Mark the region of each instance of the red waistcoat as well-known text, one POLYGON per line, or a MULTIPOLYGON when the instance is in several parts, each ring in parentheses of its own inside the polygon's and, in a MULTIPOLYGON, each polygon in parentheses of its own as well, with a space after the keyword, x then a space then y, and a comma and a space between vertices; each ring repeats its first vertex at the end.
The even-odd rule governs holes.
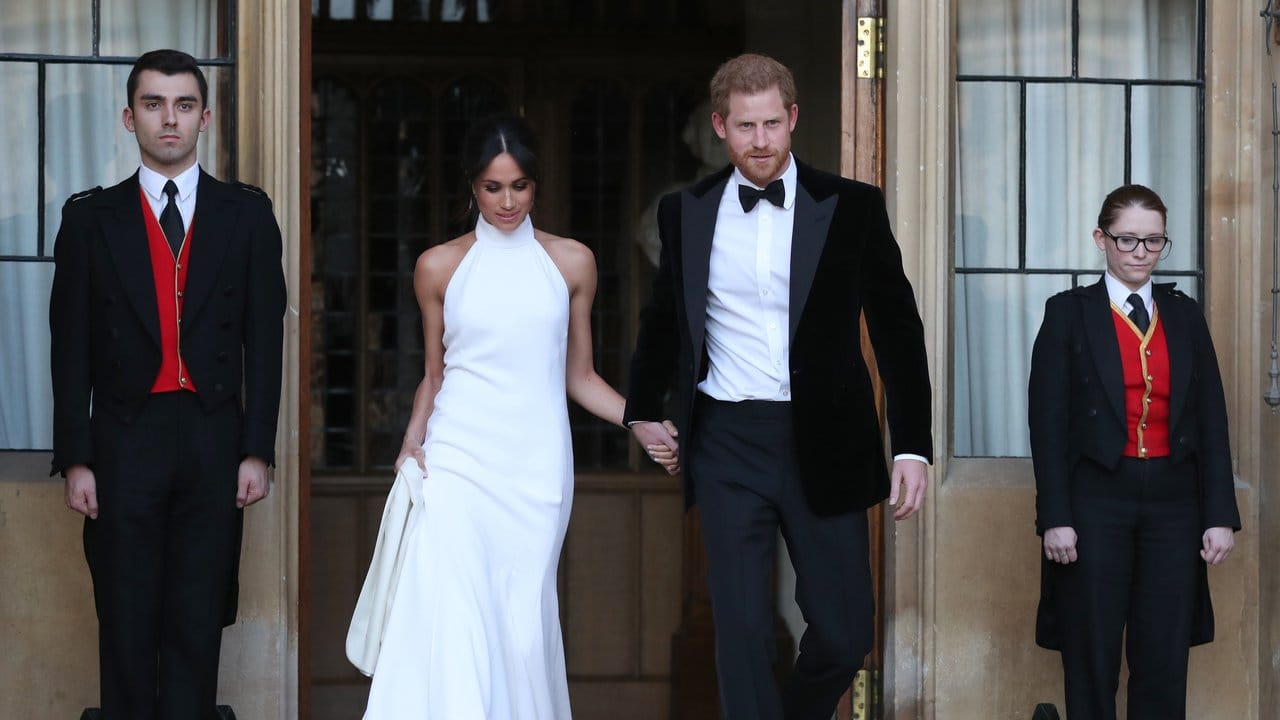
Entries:
POLYGON ((1113 305, 1113 318, 1119 344, 1124 377, 1127 442, 1123 452, 1123 456, 1144 459, 1169 456, 1170 385, 1170 364, 1165 334, 1157 311, 1145 337, 1141 335, 1131 320, 1113 305))
POLYGON ((146 229, 157 302, 162 355, 161 366, 151 392, 158 393, 183 390, 195 392, 196 388, 181 357, 181 335, 180 328, 191 241, 191 230, 189 226, 176 262, 168 241, 151 208, 144 191, 140 190, 140 197, 146 229))

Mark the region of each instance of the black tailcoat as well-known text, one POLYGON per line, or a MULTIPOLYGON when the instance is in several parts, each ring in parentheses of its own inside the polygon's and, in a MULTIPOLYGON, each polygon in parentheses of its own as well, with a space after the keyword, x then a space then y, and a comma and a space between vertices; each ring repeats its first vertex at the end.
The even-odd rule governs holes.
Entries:
MULTIPOLYGON (((56 268, 50 302, 51 364, 54 399, 54 454, 51 471, 56 474, 75 464, 93 465, 95 451, 90 421, 91 413, 108 413, 129 424, 147 401, 161 363, 159 315, 137 174, 114 187, 75 196, 66 203, 55 247, 56 268)), ((181 354, 197 387, 200 403, 208 413, 229 402, 239 402, 243 410, 240 457, 255 456, 273 464, 280 391, 283 316, 286 300, 281 263, 282 242, 268 197, 254 187, 224 183, 201 171, 194 215, 181 333, 181 354)))
MULTIPOLYGON (((1103 280, 1056 294, 1046 302, 1044 319, 1033 349, 1029 387, 1029 428, 1037 490, 1036 527, 1038 535, 1051 528, 1073 526, 1071 491, 1073 479, 1098 467, 1111 472, 1117 468, 1127 441, 1123 369, 1109 296, 1103 280)), ((1229 447, 1226 406, 1218 362, 1203 314, 1195 301, 1168 284, 1155 283, 1153 297, 1166 338, 1171 371, 1169 435, 1171 463, 1192 462, 1198 476, 1203 527, 1240 527, 1229 447)), ((1037 624, 1037 643, 1047 648, 1058 649, 1057 596, 1046 560, 1042 559, 1042 592, 1037 624)), ((1206 572, 1202 562, 1198 592, 1199 602, 1193 645, 1213 640, 1213 618, 1206 572)))

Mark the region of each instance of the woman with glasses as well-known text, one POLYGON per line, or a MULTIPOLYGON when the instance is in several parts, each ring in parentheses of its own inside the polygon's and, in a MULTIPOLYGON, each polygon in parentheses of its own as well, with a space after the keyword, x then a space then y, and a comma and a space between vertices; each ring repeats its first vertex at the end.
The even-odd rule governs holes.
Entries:
POLYGON ((1037 493, 1037 533, 1043 537, 1042 588, 1036 633, 1039 645, 1062 652, 1068 718, 1114 720, 1123 638, 1129 670, 1128 715, 1129 720, 1185 718, 1188 648, 1213 640, 1213 619, 1207 580, 1207 564, 1218 565, 1231 552, 1240 521, 1234 494, 1224 395, 1215 352, 1200 305, 1169 283, 1152 283, 1152 273, 1172 245, 1166 234, 1166 208, 1157 194, 1142 185, 1125 185, 1111 192, 1103 202, 1093 240, 1106 259, 1106 271, 1100 281, 1051 296, 1033 350, 1029 387, 1029 424, 1037 493))

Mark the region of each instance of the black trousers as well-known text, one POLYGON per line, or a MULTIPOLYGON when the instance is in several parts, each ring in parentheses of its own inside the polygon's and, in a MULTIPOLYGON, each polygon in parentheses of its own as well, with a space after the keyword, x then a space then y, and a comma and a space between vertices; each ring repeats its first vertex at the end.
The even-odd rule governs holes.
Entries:
POLYGON ((242 515, 235 505, 239 461, 239 409, 230 402, 206 416, 193 392, 154 394, 131 424, 125 424, 107 412, 95 413, 93 424, 99 519, 84 522, 85 555, 92 575, 99 628, 101 703, 103 720, 202 720, 216 717, 215 700, 221 635, 235 581, 242 515))
POLYGON ((693 477, 708 560, 708 580, 716 631, 716 661, 723 717, 733 720, 828 720, 872 645, 873 612, 866 511, 823 517, 815 515, 804 496, 796 468, 791 404, 765 401, 723 402, 699 395, 688 462, 693 477), (800 653, 785 691, 779 692, 772 673, 776 652, 769 578, 774 565, 779 528, 796 571, 796 600, 808 625, 799 643, 800 653))
POLYGON ((1072 504, 1079 560, 1071 565, 1053 567, 1062 592, 1058 603, 1068 717, 1077 720, 1114 720, 1123 638, 1129 670, 1128 713, 1129 720, 1172 720, 1185 717, 1187 666, 1196 602, 1201 526, 1197 477, 1193 463, 1170 464, 1166 459, 1141 460, 1125 458, 1113 474, 1091 464, 1073 477, 1072 504))

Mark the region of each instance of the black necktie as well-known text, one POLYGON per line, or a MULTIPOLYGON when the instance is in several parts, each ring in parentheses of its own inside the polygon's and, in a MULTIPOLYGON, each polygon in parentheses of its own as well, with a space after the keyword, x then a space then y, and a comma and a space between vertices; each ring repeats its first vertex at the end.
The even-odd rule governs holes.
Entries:
POLYGON ((1143 300, 1139 294, 1133 293, 1128 297, 1127 302, 1132 306, 1128 316, 1144 336, 1150 326, 1150 319, 1143 300))
POLYGON ((782 207, 785 199, 785 189, 781 179, 777 179, 769 184, 765 189, 761 190, 745 185, 739 184, 739 198, 744 212, 750 212, 763 197, 775 206, 782 207))
POLYGON ((185 235, 182 218, 176 202, 178 190, 174 181, 168 180, 162 190, 168 197, 168 201, 159 218, 159 223, 167 239, 175 257, 179 256, 185 235))

